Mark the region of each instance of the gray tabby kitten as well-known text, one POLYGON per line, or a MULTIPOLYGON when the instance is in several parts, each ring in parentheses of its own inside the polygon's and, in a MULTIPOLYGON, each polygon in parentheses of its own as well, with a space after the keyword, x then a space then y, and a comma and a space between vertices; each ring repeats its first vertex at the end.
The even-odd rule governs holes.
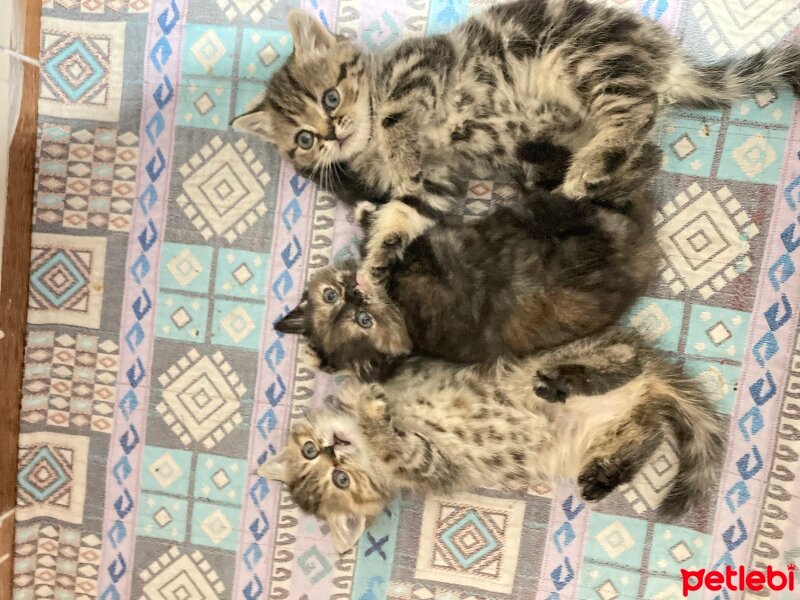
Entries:
POLYGON ((597 193, 637 153, 662 106, 671 102, 698 107, 727 106, 736 98, 785 80, 800 94, 800 46, 789 45, 706 66, 695 64, 661 25, 633 13, 581 0, 523 0, 495 6, 469 19, 448 34, 404 40, 383 55, 369 54, 344 37, 333 35, 311 16, 295 10, 288 15, 294 46, 293 54, 269 82, 263 97, 251 111, 234 119, 233 126, 257 133, 270 142, 304 174, 325 185, 347 202, 366 200, 380 205, 362 274, 381 274, 389 261, 401 255, 407 244, 445 214, 451 199, 462 194, 464 175, 487 177, 506 171, 528 186, 540 181, 539 163, 552 163, 553 153, 564 161, 572 154, 561 191, 574 199, 597 193))
POLYGON ((258 468, 259 475, 284 482, 299 508, 329 522, 337 552, 353 547, 371 518, 379 514, 392 497, 404 490, 447 494, 482 487, 524 488, 534 483, 576 478, 583 500, 597 501, 633 478, 667 435, 673 438, 680 458, 676 482, 659 509, 666 514, 680 514, 710 489, 723 446, 721 423, 697 385, 634 334, 614 329, 514 363, 502 362, 491 367, 461 367, 426 359, 407 363, 396 376, 383 385, 349 381, 340 390, 337 406, 329 406, 292 427, 286 446, 258 468))

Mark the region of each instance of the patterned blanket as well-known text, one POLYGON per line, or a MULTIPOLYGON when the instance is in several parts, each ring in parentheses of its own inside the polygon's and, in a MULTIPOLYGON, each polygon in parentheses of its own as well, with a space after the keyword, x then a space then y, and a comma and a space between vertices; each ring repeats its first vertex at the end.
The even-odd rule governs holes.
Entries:
MULTIPOLYGON (((284 0, 45 0, 42 21, 39 155, 31 270, 29 327, 22 409, 14 598, 114 599, 321 598, 465 600, 469 598, 681 598, 680 569, 784 566, 800 557, 798 453, 800 449, 800 348, 797 331, 800 290, 800 111, 789 93, 767 90, 727 111, 675 112, 657 134, 666 153, 656 218, 665 257, 658 281, 626 318, 701 378, 728 423, 729 442, 722 476, 709 505, 673 523, 658 522, 652 511, 675 472, 675 451, 665 444, 636 480, 595 507, 582 504, 571 485, 516 494, 493 490, 454 497, 402 498, 392 503, 349 555, 335 555, 325 525, 301 513, 280 486, 254 476, 255 466, 283 444, 289 425, 336 390, 334 380, 314 372, 297 357, 297 339, 277 336, 270 324, 297 301, 310 272, 353 252, 357 231, 345 210, 298 176, 259 140, 229 130, 228 121, 245 107, 291 51, 284 0)), ((705 61, 755 51, 791 32, 800 21, 800 6, 793 0, 619 0, 624 7, 660 20, 705 61)), ((401 37, 447 30, 485 2, 461 0, 303 0, 301 4, 336 30, 380 51, 401 37)), ((509 186, 474 180, 462 211, 472 217, 514 194, 509 186)), ((742 598, 739 590, 705 595, 742 598)))

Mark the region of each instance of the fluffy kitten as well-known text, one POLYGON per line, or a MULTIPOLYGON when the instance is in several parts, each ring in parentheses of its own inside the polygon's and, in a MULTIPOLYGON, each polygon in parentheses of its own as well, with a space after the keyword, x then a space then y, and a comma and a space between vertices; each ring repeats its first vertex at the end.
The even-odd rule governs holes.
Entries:
POLYGON ((659 168, 661 153, 653 144, 646 145, 640 159, 616 178, 611 189, 593 203, 572 203, 556 193, 533 189, 514 204, 496 208, 487 216, 472 222, 433 227, 412 242, 401 259, 390 266, 385 287, 356 289, 356 263, 323 269, 312 277, 300 304, 274 325, 278 331, 305 335, 319 357, 321 369, 354 371, 363 381, 378 381, 390 375, 399 358, 412 352, 459 362, 480 362, 504 356, 522 356, 539 349, 553 347, 597 331, 617 320, 652 280, 660 255, 652 230, 651 175, 659 168))
POLYGON ((554 150, 573 155, 563 187, 564 194, 575 199, 599 191, 638 150, 661 108, 670 101, 689 106, 726 106, 736 98, 785 80, 800 91, 800 48, 792 44, 705 66, 697 65, 662 26, 637 14, 582 0, 523 0, 495 6, 474 16, 448 34, 404 40, 383 55, 369 54, 345 38, 332 34, 311 16, 298 11, 289 12, 289 24, 295 51, 269 83, 263 97, 251 111, 235 119, 233 125, 262 135, 302 172, 329 187, 346 201, 367 200, 381 204, 364 267, 378 271, 448 210, 449 201, 463 192, 463 175, 493 176, 503 169, 527 185, 538 182, 537 162, 547 161, 554 150))
POLYGON ((482 487, 524 488, 535 483, 577 479, 582 499, 599 500, 634 477, 667 435, 673 438, 680 459, 677 479, 659 511, 671 515, 680 514, 709 490, 723 446, 721 425, 709 402, 693 382, 633 333, 612 329, 549 352, 490 367, 461 367, 425 359, 407 362, 393 379, 382 385, 349 381, 340 390, 338 402, 294 425, 285 447, 259 467, 258 474, 285 482, 298 507, 329 522, 337 551, 343 552, 355 544, 370 519, 379 513, 393 496, 404 490, 447 494, 482 487))

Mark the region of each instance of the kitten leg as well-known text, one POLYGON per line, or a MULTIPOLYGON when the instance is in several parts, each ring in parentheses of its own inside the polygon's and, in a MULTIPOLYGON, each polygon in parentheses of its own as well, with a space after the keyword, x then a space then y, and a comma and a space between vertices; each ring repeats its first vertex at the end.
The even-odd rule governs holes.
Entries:
POLYGON ((366 254, 358 273, 358 286, 381 285, 387 269, 393 261, 401 259, 408 244, 436 223, 439 210, 431 207, 423 200, 415 197, 403 197, 405 198, 390 201, 373 213, 365 246, 366 254))
POLYGON ((640 147, 646 140, 646 135, 654 123, 657 105, 655 97, 646 99, 615 95, 602 94, 594 103, 588 119, 596 126, 596 133, 590 141, 574 155, 561 190, 567 197, 580 198, 602 193, 603 187, 611 181, 616 172, 638 153, 640 147))
POLYGON ((634 412, 628 419, 605 433, 595 441, 587 454, 588 458, 578 477, 578 481, 581 497, 588 501, 600 500, 620 485, 630 482, 656 450, 663 440, 663 431, 657 424, 643 416, 642 411, 634 412))
POLYGON ((590 396, 601 395, 624 385, 639 375, 642 370, 633 348, 625 344, 616 344, 587 355, 555 357, 545 361, 537 371, 533 381, 533 390, 536 395, 550 402, 565 402, 568 397, 573 395, 590 396))

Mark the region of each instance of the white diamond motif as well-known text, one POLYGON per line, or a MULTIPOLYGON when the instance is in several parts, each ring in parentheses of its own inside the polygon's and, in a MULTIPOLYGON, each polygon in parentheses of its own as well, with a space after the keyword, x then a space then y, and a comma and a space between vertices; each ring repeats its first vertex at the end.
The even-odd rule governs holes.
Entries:
POLYGON ((749 138, 740 146, 735 149, 732 153, 733 158, 745 174, 752 178, 756 176, 762 172, 776 160, 777 156, 776 152, 763 136, 759 133, 754 135, 749 138))
POLYGON ((191 317, 187 311, 182 307, 181 307, 171 315, 171 319, 174 324, 180 329, 181 329, 187 324, 192 321, 191 317))
POLYGON ((628 531, 620 521, 615 521, 596 535, 596 539, 611 558, 614 559, 634 547, 635 541, 628 531))
POLYGON ((226 473, 223 469, 219 469, 211 478, 217 488, 221 490, 229 484, 230 480, 226 473))
POLYGON ((163 507, 155 513, 153 517, 156 523, 162 528, 166 526, 171 523, 173 519, 169 512, 163 507))
POLYGON ((732 334, 722 321, 720 321, 707 331, 708 336, 714 344, 718 346, 720 345, 732 337, 732 334))
POLYGON ((239 142, 236 148, 230 144, 223 144, 217 136, 187 163, 180 170, 186 178, 182 184, 183 192, 176 201, 207 241, 215 234, 224 236, 229 243, 234 240, 251 226, 266 210, 263 187, 269 180, 269 176, 243 141, 239 142), (243 155, 236 150, 240 147, 243 155))
POLYGON ((190 48, 191 52, 206 71, 207 74, 212 74, 214 67, 219 60, 225 56, 226 52, 225 47, 219 37, 213 29, 208 29, 190 48))
POLYGON ((749 256, 750 248, 749 240, 759 232, 757 228, 726 186, 714 193, 704 191, 693 183, 686 191, 679 194, 662 208, 656 220, 661 222, 657 236, 667 262, 661 275, 676 294, 687 289, 697 289, 704 299, 708 298, 752 266, 749 256))
POLYGON ((241 306, 238 306, 221 320, 221 324, 226 333, 229 335, 234 342, 238 343, 245 339, 248 335, 254 331, 256 327, 255 323, 245 309, 241 306))
POLYGON ((269 66, 278 58, 279 54, 274 48, 271 43, 269 43, 257 54, 264 64, 264 65, 269 66))
POLYGON ((651 341, 656 341, 672 328, 672 324, 667 316, 658 304, 652 302, 633 315, 630 320, 630 324, 634 327, 645 337, 651 341))
POLYGON ((685 543, 681 541, 670 549, 670 553, 674 559, 677 563, 681 563, 686 561, 693 557, 691 551, 685 543))
POLYGON ((185 286, 189 285, 202 271, 203 267, 190 251, 189 249, 184 249, 167 263, 167 268, 180 285, 185 286))
POLYGON ((602 585, 597 588, 598 594, 602 600, 614 600, 620 596, 618 591, 610 580, 606 580, 602 585))
POLYGON ((165 453, 149 466, 148 470, 150 473, 163 488, 168 488, 182 475, 182 471, 179 465, 172 457, 169 453, 165 453))
POLYGON ((201 522, 201 528, 209 537, 214 543, 218 544, 226 538, 232 532, 232 528, 228 520, 220 510, 216 509, 201 522))

